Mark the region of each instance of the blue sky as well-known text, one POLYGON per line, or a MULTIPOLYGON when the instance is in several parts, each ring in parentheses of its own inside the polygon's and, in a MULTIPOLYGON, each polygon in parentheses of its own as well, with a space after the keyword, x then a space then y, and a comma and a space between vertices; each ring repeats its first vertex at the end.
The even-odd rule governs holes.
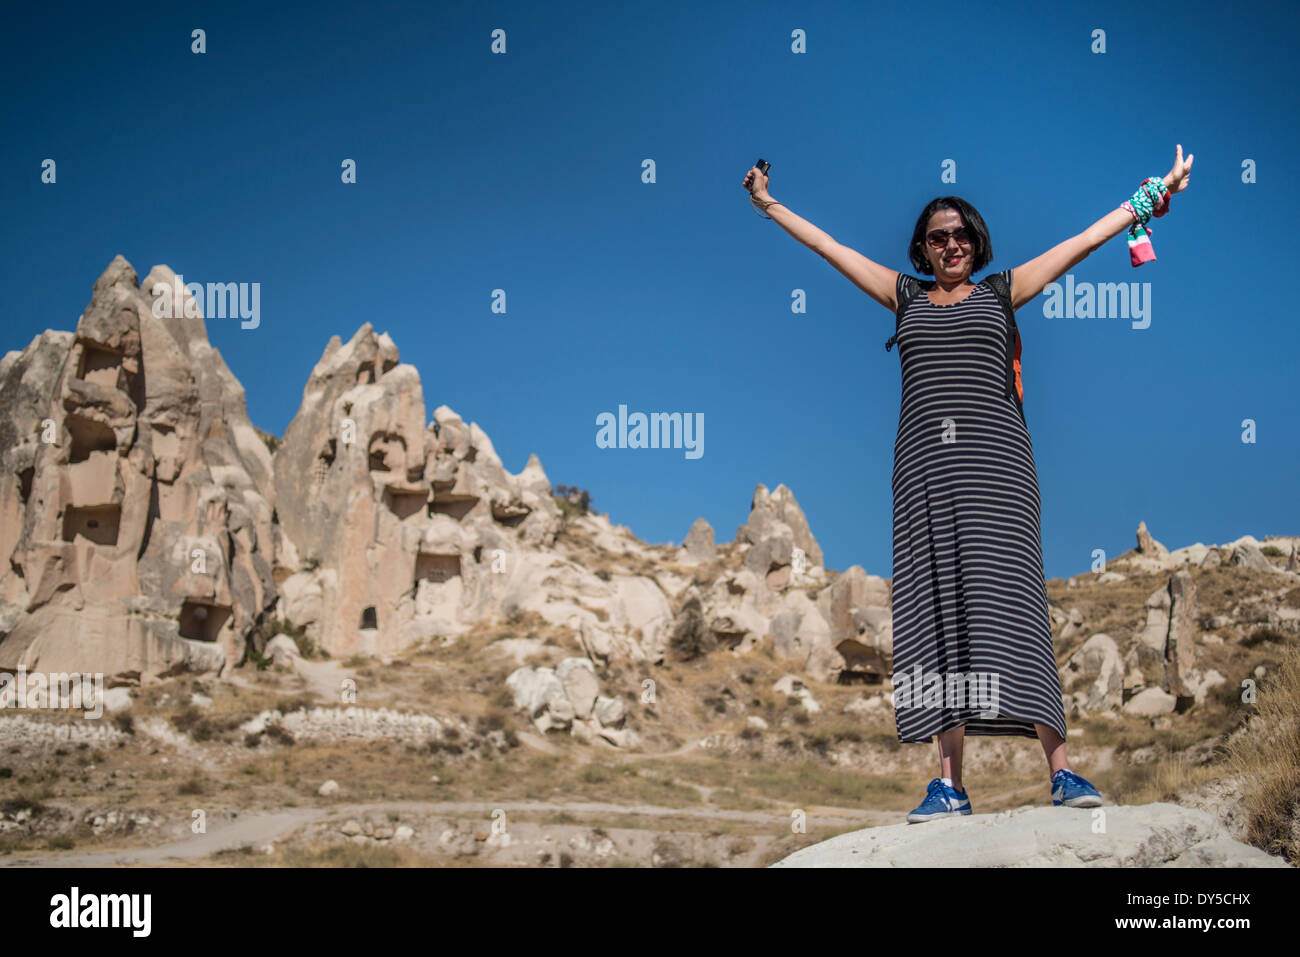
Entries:
POLYGON ((21 348, 44 328, 72 329, 97 277, 118 252, 142 275, 161 262, 195 282, 261 282, 261 326, 210 319, 208 335, 246 389, 253 423, 282 435, 326 341, 371 321, 421 373, 428 410, 445 403, 486 430, 511 472, 537 452, 552 482, 588 488, 596 508, 650 542, 679 542, 699 515, 730 541, 759 482, 793 489, 831 566, 891 575, 891 468, 901 389, 897 353, 883 351, 894 318, 811 251, 753 212, 739 183, 758 155, 771 161, 773 196, 866 257, 912 273, 905 251, 917 214, 934 195, 959 194, 979 208, 995 240, 991 271, 1015 267, 1090 225, 1172 164, 1176 142, 1196 156, 1190 186, 1153 225, 1157 261, 1134 270, 1120 235, 1071 270, 1075 282, 1150 282, 1151 327, 1137 331, 1124 319, 1045 318, 1040 301, 1021 308, 1026 410, 1041 485, 1045 569, 1050 578, 1088 570, 1094 547, 1114 556, 1132 547, 1140 519, 1168 546, 1299 532, 1300 408, 1297 318, 1297 105, 1293 4, 986 3, 931 8, 879 3, 315 4, 312 9, 228 2, 14 7, 3 38, 3 137, 0 148, 5 350, 21 348), (597 415, 628 410, 703 413, 705 452, 597 448, 597 415), (57 160, 57 184, 40 183, 43 159, 57 160), (339 181, 344 158, 357 161, 357 184, 339 181), (207 53, 190 53, 193 28, 206 30, 207 53), (791 313, 791 290, 806 291, 808 313, 791 313), (805 30, 808 53, 791 53, 793 30, 805 30), (943 161, 956 161, 957 183, 940 182, 943 161), (1241 442, 1244 418, 1256 420, 1257 442, 1241 442), (1106 30, 1107 53, 1090 52, 1096 28, 1106 30), (496 288, 506 290, 506 315, 490 311, 496 288), (1257 184, 1242 183, 1243 160, 1257 163, 1257 184), (496 28, 506 30, 506 54, 490 52, 496 28), (655 161, 656 183, 641 182, 644 159, 655 161))

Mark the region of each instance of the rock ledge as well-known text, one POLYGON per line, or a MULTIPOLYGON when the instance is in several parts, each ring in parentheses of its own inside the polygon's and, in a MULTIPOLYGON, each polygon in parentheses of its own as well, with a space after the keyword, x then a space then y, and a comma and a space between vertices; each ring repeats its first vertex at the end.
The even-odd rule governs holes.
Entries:
POLYGON ((1024 807, 996 814, 976 814, 913 825, 907 823, 857 830, 802 849, 771 866, 782 867, 1287 867, 1286 861, 1235 840, 1214 818, 1204 812, 1167 803, 1141 806, 1111 806, 1094 809, 1024 807))

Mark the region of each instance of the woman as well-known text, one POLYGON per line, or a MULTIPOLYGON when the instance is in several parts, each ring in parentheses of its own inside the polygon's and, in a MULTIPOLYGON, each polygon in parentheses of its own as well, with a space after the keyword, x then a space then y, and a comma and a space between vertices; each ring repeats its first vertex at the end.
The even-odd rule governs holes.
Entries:
MULTIPOLYGON (((970 277, 993 259, 992 243, 980 214, 964 200, 952 196, 933 199, 918 218, 909 249, 910 262, 934 281, 924 282, 882 266, 843 245, 772 198, 764 172, 751 167, 743 182, 755 205, 883 306, 897 313, 897 340, 902 367, 902 394, 893 473, 893 629, 895 714, 900 742, 938 740, 940 771, 920 805, 907 816, 910 823, 973 813, 961 779, 964 734, 1038 737, 1048 762, 1053 805, 1094 808, 1103 802, 1095 787, 1069 769, 1060 681, 1053 653, 1041 552, 1039 491, 1030 440, 1017 396, 1007 389, 1008 324, 991 280, 972 283, 970 277)), ((1186 188, 1194 155, 1184 158, 1179 144, 1173 168, 1162 180, 1147 179, 1130 200, 1082 232, 1000 276, 1009 283, 1012 310, 1019 308, 1116 234, 1129 227, 1134 266, 1153 257, 1143 227, 1151 215, 1164 215, 1169 196, 1186 188)))

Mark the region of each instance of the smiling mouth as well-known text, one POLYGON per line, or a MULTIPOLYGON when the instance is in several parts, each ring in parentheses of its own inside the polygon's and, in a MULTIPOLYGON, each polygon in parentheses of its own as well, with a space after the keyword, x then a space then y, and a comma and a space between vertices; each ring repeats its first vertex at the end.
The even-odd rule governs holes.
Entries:
POLYGON ((957 256, 947 259, 946 262, 947 264, 952 265, 960 262, 963 257, 961 256, 957 256))

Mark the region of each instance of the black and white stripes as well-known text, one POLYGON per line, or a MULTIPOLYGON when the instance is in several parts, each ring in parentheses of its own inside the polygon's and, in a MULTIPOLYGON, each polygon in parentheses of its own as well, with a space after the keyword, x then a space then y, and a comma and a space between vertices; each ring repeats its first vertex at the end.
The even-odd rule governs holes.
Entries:
POLYGON ((895 674, 939 675, 939 682, 973 674, 996 674, 999 691, 995 717, 980 708, 929 704, 895 709, 900 741, 926 741, 936 733, 966 724, 966 735, 1036 736, 1034 722, 1048 725, 1064 737, 1066 730, 1059 675, 1053 653, 1042 561, 1039 490, 1029 434, 1014 400, 1006 391, 1007 322, 990 287, 980 282, 965 300, 945 306, 932 304, 925 292, 929 285, 901 273, 898 282, 899 302, 914 296, 899 322, 898 345, 902 368, 902 395, 893 471, 893 661, 895 674))

